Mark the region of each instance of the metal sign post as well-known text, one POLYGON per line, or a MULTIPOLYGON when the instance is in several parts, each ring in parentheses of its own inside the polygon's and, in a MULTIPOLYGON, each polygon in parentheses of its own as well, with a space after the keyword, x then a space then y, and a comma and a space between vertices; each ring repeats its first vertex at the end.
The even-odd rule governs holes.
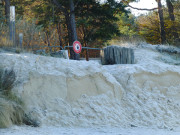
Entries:
POLYGON ((14 48, 15 46, 15 6, 10 6, 10 40, 12 41, 14 48))

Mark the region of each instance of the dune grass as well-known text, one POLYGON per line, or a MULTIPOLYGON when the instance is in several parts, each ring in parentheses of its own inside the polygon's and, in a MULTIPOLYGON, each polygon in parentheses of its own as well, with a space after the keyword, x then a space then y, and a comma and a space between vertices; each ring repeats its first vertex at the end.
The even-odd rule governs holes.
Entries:
POLYGON ((122 37, 117 37, 107 42, 107 44, 112 45, 118 45, 124 47, 129 47, 138 46, 140 44, 146 43, 146 42, 142 37, 136 36, 132 37, 124 36, 120 36, 122 37))
POLYGON ((3 68, 0 68, 0 128, 7 128, 13 125, 19 125, 24 124, 34 126, 36 127, 40 125, 36 122, 37 121, 31 119, 28 115, 26 115, 23 109, 23 103, 20 98, 18 98, 12 91, 12 87, 13 89, 16 80, 16 76, 14 71, 12 70, 14 69, 7 70, 3 70, 3 68))
POLYGON ((18 125, 23 124, 24 111, 23 110, 21 106, 22 105, 17 104, 16 102, 9 100, 8 101, 5 97, 1 96, 0 99, 0 128, 6 128, 12 126, 14 124, 18 125))

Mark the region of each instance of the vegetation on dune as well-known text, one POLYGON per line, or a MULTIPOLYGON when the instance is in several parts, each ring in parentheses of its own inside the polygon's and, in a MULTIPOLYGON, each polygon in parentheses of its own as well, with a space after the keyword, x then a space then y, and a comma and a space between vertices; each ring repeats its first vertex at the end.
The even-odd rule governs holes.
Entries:
POLYGON ((34 120, 33 120, 25 114, 24 110, 23 109, 23 103, 12 91, 12 89, 14 86, 16 78, 15 73, 13 70, 14 69, 8 70, 3 70, 3 68, 0 68, 0 128, 6 128, 12 126, 13 124, 18 125, 25 124, 34 126, 38 126, 38 123, 34 120))
POLYGON ((19 125, 23 123, 23 120, 24 112, 21 106, 19 105, 15 102, 11 100, 6 99, 6 97, 2 96, 0 96, 0 128, 6 128, 12 126, 14 124, 19 125))
POLYGON ((15 80, 15 74, 13 70, 6 70, 4 71, 1 67, 0 72, 0 127, 3 128, 11 126, 13 124, 21 124, 23 120, 23 113, 24 113, 21 106, 21 101, 16 96, 12 94, 11 90, 13 87, 15 80))

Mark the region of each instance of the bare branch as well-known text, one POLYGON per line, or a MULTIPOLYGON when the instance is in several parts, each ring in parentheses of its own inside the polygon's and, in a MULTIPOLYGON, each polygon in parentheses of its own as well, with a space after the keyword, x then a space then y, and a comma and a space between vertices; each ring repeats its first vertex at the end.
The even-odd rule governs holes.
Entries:
POLYGON ((56 1, 58 0, 53 0, 53 3, 57 6, 58 6, 59 9, 63 11, 61 12, 64 12, 66 15, 67 11, 59 2, 56 1))
POLYGON ((133 9, 140 10, 151 11, 159 9, 157 8, 148 9, 146 8, 140 8, 132 7, 131 5, 127 4, 127 7, 129 7, 133 9))
POLYGON ((81 0, 78 0, 75 4, 75 8, 77 8, 78 5, 81 0))

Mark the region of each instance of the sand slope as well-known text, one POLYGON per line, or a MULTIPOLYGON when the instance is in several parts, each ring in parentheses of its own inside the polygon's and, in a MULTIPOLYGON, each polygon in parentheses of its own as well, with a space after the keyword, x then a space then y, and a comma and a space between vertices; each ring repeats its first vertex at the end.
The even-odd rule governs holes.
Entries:
POLYGON ((180 126, 180 109, 179 105, 180 101, 180 67, 175 65, 166 63, 159 58, 163 57, 164 55, 150 48, 134 48, 135 52, 136 64, 130 65, 111 65, 101 66, 98 62, 94 61, 87 62, 83 61, 74 61, 36 55, 30 54, 22 54, 0 53, 0 59, 4 67, 13 67, 17 74, 17 85, 14 91, 25 102, 25 108, 27 113, 40 121, 42 125, 80 126, 82 127, 97 126, 111 126, 128 127, 132 126, 139 127, 146 127, 169 128, 167 129, 175 128, 180 126))

